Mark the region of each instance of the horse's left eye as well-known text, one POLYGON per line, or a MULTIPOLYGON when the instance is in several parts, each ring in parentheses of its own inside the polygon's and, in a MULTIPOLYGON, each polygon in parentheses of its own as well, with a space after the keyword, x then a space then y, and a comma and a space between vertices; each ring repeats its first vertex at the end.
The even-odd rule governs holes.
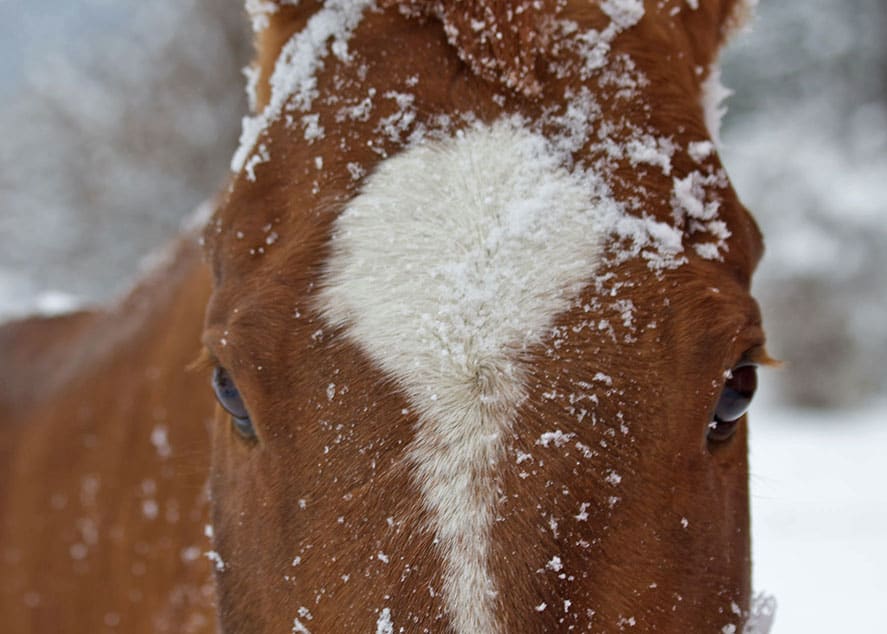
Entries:
POLYGON ((231 416, 233 425, 240 435, 247 439, 256 439, 256 434, 248 412, 238 389, 226 369, 220 366, 216 366, 213 373, 212 383, 218 402, 231 416))
POLYGON ((709 440, 718 442, 727 440, 733 435, 739 421, 748 410, 751 404, 757 385, 756 365, 752 364, 742 364, 733 369, 728 376, 718 402, 712 422, 709 424, 708 435, 709 440))

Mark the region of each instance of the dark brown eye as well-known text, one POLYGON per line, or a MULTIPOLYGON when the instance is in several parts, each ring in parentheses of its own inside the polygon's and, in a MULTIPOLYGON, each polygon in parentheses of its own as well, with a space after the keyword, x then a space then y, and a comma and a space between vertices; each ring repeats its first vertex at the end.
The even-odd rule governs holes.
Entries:
POLYGON ((739 421, 748 410, 751 404, 757 385, 757 369, 755 365, 750 363, 740 365, 730 371, 719 399, 712 421, 709 425, 708 436, 709 441, 720 442, 728 440, 734 433, 739 421))
POLYGON ((225 368, 218 366, 213 371, 212 385, 219 403, 231 416, 232 424, 238 433, 247 440, 252 440, 256 438, 256 433, 243 400, 234 382, 225 368))

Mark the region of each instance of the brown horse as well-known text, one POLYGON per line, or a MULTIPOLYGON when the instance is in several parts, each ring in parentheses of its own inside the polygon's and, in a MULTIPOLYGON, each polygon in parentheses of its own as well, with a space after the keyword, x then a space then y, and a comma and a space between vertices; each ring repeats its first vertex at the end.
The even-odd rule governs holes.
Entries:
POLYGON ((758 308, 749 293, 750 276, 763 250, 759 231, 731 188, 716 155, 716 53, 749 4, 738 0, 385 0, 247 1, 259 38, 252 80, 254 108, 233 161, 234 176, 203 233, 204 265, 194 239, 182 238, 169 262, 112 309, 15 323, 0 330, 0 411, 5 419, 0 503, 3 568, 0 595, 5 632, 438 632, 477 633, 583 631, 758 632, 751 610, 746 411, 755 389, 755 365, 767 361, 758 308), (198 368, 186 371, 203 342, 198 368))

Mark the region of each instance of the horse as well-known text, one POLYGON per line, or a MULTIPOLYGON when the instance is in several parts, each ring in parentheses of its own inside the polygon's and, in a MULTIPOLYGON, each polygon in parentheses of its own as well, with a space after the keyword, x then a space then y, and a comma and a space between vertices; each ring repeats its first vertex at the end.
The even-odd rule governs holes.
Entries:
POLYGON ((743 0, 248 0, 258 51, 248 74, 251 103, 228 181, 197 230, 183 233, 159 267, 112 307, 11 323, 0 330, 0 410, 3 414, 0 609, 9 632, 453 632, 458 634, 573 631, 754 632, 768 629, 752 602, 746 415, 756 387, 756 367, 770 362, 750 279, 764 249, 759 229, 736 195, 718 157, 718 51, 754 4, 743 0))

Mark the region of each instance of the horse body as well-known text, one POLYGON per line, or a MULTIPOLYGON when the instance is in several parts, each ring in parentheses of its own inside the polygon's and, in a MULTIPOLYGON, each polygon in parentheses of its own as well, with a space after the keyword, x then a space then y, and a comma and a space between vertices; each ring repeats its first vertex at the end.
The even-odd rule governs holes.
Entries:
POLYGON ((1 410, 4 424, 0 537, 5 574, 0 587, 0 607, 6 632, 70 632, 129 631, 207 632, 215 629, 206 541, 202 531, 208 519, 204 476, 207 468, 206 423, 212 416, 212 401, 205 389, 205 378, 182 371, 196 356, 208 279, 196 244, 181 243, 173 261, 146 280, 127 299, 111 309, 8 324, 0 329, 3 354, 1 410))
POLYGON ((75 622, 87 631, 118 625, 128 631, 204 631, 214 628, 208 601, 214 596, 222 631, 376 632, 739 631, 749 616, 750 580, 746 435, 711 440, 725 387, 748 364, 766 359, 758 309, 747 288, 763 246, 756 226, 731 189, 710 140, 700 88, 740 2, 404 2, 250 3, 259 33, 254 110, 233 163, 236 174, 203 235, 212 281, 189 247, 114 312, 75 316, 54 325, 16 325, 12 395, 0 397, 14 428, 5 449, 12 475, 4 480, 4 548, 12 569, 1 594, 19 632, 75 622), (217 409, 206 442, 204 422, 213 412, 203 375, 182 373, 201 331, 223 407, 217 409), (36 344, 46 348, 50 394, 29 388, 43 377, 19 372, 36 344), (212 527, 211 563, 197 556, 206 512, 212 527), (208 472, 211 504, 202 498, 208 472))

